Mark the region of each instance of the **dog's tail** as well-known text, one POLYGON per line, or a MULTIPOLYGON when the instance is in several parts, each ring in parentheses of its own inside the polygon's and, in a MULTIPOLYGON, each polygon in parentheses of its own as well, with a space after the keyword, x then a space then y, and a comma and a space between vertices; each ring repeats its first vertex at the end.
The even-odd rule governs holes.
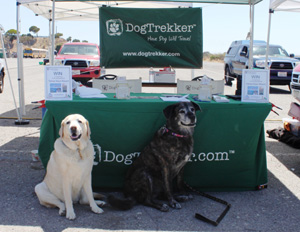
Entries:
POLYGON ((113 195, 109 195, 107 198, 108 203, 114 208, 116 208, 122 210, 128 210, 132 208, 136 203, 136 201, 132 198, 131 197, 122 199, 117 197, 113 195))
POLYGON ((93 192, 93 196, 95 200, 102 200, 102 201, 106 200, 106 196, 103 195, 103 194, 95 192, 93 192))

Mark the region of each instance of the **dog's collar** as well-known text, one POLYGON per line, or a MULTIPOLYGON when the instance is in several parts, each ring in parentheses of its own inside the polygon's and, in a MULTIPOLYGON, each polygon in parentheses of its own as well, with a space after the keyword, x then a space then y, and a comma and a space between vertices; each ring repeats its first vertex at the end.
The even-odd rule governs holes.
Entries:
MULTIPOLYGON (((80 159, 83 159, 83 157, 80 149, 78 145, 77 144, 77 149, 76 149, 78 152, 80 159)), ((69 149, 71 149, 63 142, 65 141, 61 140, 62 144, 69 149)))
POLYGON ((171 131, 165 126, 162 127, 163 133, 164 134, 165 133, 169 133, 173 136, 181 138, 188 137, 187 135, 183 135, 175 133, 171 131))

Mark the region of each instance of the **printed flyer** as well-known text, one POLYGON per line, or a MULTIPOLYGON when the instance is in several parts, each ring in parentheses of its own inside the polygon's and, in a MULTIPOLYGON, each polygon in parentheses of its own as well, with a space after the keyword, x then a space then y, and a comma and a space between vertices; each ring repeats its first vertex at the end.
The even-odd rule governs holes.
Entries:
POLYGON ((264 103, 269 102, 269 70, 263 70, 265 69, 260 70, 254 69, 245 69, 243 70, 242 81, 242 96, 241 100, 244 102, 259 102, 264 103))
POLYGON ((71 66, 49 66, 45 67, 45 100, 72 100, 72 71, 71 66))

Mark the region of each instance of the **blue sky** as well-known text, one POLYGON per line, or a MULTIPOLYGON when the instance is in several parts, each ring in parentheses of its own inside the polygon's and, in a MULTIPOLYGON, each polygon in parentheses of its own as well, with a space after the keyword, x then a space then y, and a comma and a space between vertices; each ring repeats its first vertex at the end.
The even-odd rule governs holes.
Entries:
MULTIPOLYGON (((213 53, 221 53, 226 52, 229 46, 233 40, 245 39, 250 27, 249 6, 237 5, 211 4, 196 4, 197 7, 202 7, 203 13, 203 50, 213 53)), ((300 56, 300 45, 299 41, 300 33, 299 29, 300 17, 300 13, 286 12, 275 12, 272 16, 270 43, 281 45, 290 53, 300 56)), ((62 33, 64 38, 71 36, 72 39, 87 40, 90 42, 99 43, 99 23, 95 21, 56 21, 56 31, 62 33)), ((267 40, 268 19, 268 15, 269 0, 264 0, 254 6, 254 39, 261 40, 267 40)), ((39 36, 47 36, 49 33, 49 25, 48 20, 40 16, 35 16, 33 12, 22 6, 20 7, 21 23, 21 34, 28 34, 30 26, 36 26, 40 28, 39 36)), ((0 23, 6 31, 10 29, 16 29, 16 0, 0 0, 1 5, 0 16, 0 23)))

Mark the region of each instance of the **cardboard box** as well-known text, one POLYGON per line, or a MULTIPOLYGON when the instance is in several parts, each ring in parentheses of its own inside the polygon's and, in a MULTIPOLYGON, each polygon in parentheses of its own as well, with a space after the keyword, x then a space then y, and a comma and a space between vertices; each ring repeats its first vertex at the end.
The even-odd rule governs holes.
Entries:
POLYGON ((154 82, 165 83, 175 83, 175 71, 159 71, 154 73, 154 82))

